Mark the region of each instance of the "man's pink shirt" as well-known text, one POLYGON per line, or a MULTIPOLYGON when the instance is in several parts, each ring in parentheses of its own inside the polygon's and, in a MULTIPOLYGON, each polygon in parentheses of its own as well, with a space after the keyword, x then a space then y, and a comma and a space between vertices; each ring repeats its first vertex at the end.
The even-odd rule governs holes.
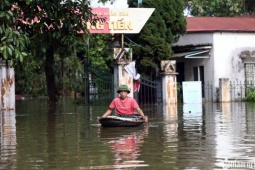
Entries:
POLYGON ((116 108, 116 113, 119 114, 134 114, 135 109, 139 108, 139 106, 135 99, 134 99, 130 97, 129 96, 125 102, 123 102, 121 101, 119 97, 118 97, 114 99, 109 106, 110 109, 112 109, 116 108))

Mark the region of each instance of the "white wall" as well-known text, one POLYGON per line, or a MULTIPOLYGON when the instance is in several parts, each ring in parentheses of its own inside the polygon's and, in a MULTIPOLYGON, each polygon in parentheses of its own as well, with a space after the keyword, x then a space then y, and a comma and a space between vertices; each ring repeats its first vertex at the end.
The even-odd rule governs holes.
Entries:
POLYGON ((229 78, 231 82, 232 81, 238 81, 243 83, 245 79, 244 66, 244 64, 240 57, 239 57, 242 51, 251 50, 255 50, 255 34, 253 33, 234 33, 220 32, 218 33, 214 33, 214 49, 213 47, 214 53, 214 68, 215 72, 214 79, 215 85, 219 85, 219 78, 229 78))
POLYGON ((192 45, 196 44, 194 45, 205 44, 212 44, 213 42, 213 37, 211 33, 187 33, 189 34, 185 34, 185 35, 180 37, 178 42, 173 44, 173 46, 177 46, 177 45, 179 46, 192 45))
POLYGON ((210 68, 213 68, 209 65, 211 65, 211 59, 188 59, 185 63, 185 80, 188 81, 194 81, 193 68, 195 67, 204 66, 204 81, 209 82, 207 81, 212 81, 213 76, 213 72, 210 71, 210 68))
POLYGON ((241 52, 246 50, 253 51, 255 50, 255 34, 251 33, 233 32, 234 33, 226 32, 217 32, 215 33, 190 33, 180 37, 179 41, 172 46, 200 45, 212 44, 212 47, 210 55, 210 59, 185 59, 185 80, 190 81, 194 80, 193 73, 193 67, 204 66, 205 81, 211 81, 217 88, 219 85, 219 78, 228 78, 232 81, 244 82, 244 66, 243 62, 240 57, 241 52))
MULTIPOLYGON (((210 57, 209 59, 185 59, 185 81, 194 81, 193 71, 193 67, 204 66, 204 71, 205 77, 204 77, 206 82, 211 81, 213 81, 214 75, 214 68, 213 66, 214 60, 212 56, 213 56, 213 50, 211 50, 210 57)), ((172 45, 174 46, 179 45, 177 46, 196 45, 209 45, 213 43, 213 34, 211 33, 194 33, 190 34, 186 34, 183 36, 181 36, 178 42, 172 45)))
MULTIPOLYGON (((175 46, 200 45, 208 45, 212 44, 212 48, 210 54, 210 59, 184 59, 185 65, 185 81, 194 81, 193 71, 193 67, 204 66, 204 76, 205 82, 212 82, 214 87, 219 87, 219 78, 227 78, 236 84, 238 83, 243 84, 245 80, 245 73, 243 60, 240 58, 240 54, 245 51, 254 52, 255 50, 255 33, 231 32, 217 32, 213 33, 190 33, 185 35, 181 37, 177 43, 173 44, 175 46)), ((241 87, 237 86, 238 89, 233 92, 236 99, 242 98, 244 97, 241 91, 241 87)), ((215 101, 215 96, 213 96, 213 97, 215 101)))

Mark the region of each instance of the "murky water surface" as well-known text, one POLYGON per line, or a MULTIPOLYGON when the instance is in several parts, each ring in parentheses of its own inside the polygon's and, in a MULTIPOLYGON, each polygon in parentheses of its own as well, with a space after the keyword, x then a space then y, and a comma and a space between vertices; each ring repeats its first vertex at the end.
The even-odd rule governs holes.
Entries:
POLYGON ((174 170, 178 169, 185 170, 195 170, 202 169, 206 170, 217 169, 255 169, 255 103, 245 103, 217 104, 210 103, 204 104, 188 104, 168 107, 162 106, 141 106, 145 113, 149 116, 150 122, 148 126, 133 128, 102 128, 96 121, 97 116, 101 116, 108 107, 89 107, 81 105, 77 105, 67 101, 64 105, 60 103, 56 107, 52 106, 49 107, 46 101, 42 100, 33 100, 17 101, 16 106, 16 111, 2 111, 1 116, 1 139, 0 162, 0 169, 18 169, 20 170, 39 169, 133 169, 174 170))

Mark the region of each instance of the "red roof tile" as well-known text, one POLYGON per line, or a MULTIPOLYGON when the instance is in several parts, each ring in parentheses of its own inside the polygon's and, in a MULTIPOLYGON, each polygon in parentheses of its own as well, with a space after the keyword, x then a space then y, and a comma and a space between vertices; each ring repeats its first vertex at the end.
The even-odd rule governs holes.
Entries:
POLYGON ((187 33, 196 32, 217 32, 221 31, 228 32, 255 32, 255 18, 249 17, 188 17, 186 18, 187 22, 187 33))

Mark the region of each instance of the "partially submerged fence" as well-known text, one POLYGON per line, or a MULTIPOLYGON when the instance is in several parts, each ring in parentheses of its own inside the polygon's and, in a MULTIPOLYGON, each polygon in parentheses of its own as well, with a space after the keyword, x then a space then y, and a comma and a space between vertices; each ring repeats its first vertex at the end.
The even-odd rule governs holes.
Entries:
POLYGON ((138 92, 134 92, 134 97, 139 103, 140 104, 146 105, 147 104, 153 104, 162 103, 162 84, 161 80, 150 80, 143 77, 141 77, 140 82, 140 88, 138 92))
POLYGON ((93 105, 100 106, 109 105, 112 100, 114 97, 113 78, 113 74, 108 71, 103 70, 99 68, 91 67, 89 67, 85 69, 85 88, 84 92, 85 102, 86 105, 93 105))
POLYGON ((255 85, 253 81, 248 81, 244 83, 236 81, 232 82, 230 82, 230 91, 231 99, 235 101, 253 100, 254 102, 255 98, 255 85))
MULTIPOLYGON (((253 81, 249 82, 233 81, 229 81, 227 85, 228 87, 226 91, 227 95, 231 96, 229 101, 240 101, 255 100, 255 85, 253 81)), ((219 84, 219 86, 212 85, 214 84, 211 82, 202 82, 202 97, 204 102, 219 102, 220 100, 221 93, 222 93, 220 89, 222 88, 219 84)), ((178 83, 178 101, 180 104, 183 100, 182 83, 178 83)))
MULTIPOLYGON (((247 82, 249 81, 244 82, 236 81, 231 81, 227 78, 222 78, 224 79, 219 79, 219 83, 216 87, 213 82, 201 82, 203 87, 201 87, 203 102, 221 102, 242 101, 251 100, 255 101, 255 85, 253 81, 247 82)), ((89 105, 107 105, 111 102, 114 97, 114 85, 113 74, 108 71, 106 71, 96 68, 90 67, 85 69, 85 103, 89 105)), ((162 79, 160 78, 154 80, 150 80, 143 77, 141 77, 140 82, 140 87, 139 92, 134 92, 134 97, 138 102, 139 104, 146 105, 146 104, 150 105, 161 104, 163 103, 163 94, 167 92, 163 90, 162 85, 162 79)), ((177 83, 177 91, 178 103, 182 103, 183 97, 182 83, 177 83)))

